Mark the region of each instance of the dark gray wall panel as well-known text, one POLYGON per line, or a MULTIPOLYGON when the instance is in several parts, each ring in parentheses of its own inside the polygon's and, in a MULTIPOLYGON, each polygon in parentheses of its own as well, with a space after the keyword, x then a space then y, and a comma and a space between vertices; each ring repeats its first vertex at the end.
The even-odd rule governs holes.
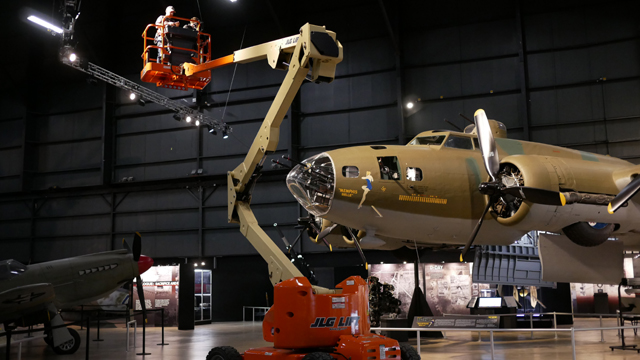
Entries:
POLYGON ((37 218, 35 224, 35 236, 40 237, 51 237, 68 236, 81 235, 102 234, 110 232, 110 215, 92 215, 90 216, 79 216, 71 218, 37 218))
POLYGON ((314 146, 323 145, 329 143, 336 143, 340 144, 349 142, 349 113, 341 113, 343 114, 317 116, 309 117, 304 119, 301 124, 301 143, 305 146, 314 146))
POLYGON ((378 74, 338 79, 330 84, 307 84, 302 88, 301 93, 302 111, 306 113, 311 113, 340 110, 394 103, 396 100, 396 83, 395 72, 385 72, 378 74))
POLYGON ((612 156, 619 157, 623 158, 635 163, 639 163, 640 157, 640 141, 631 141, 633 142, 615 143, 609 145, 609 151, 612 156))
POLYGON ((67 170, 92 167, 100 167, 102 158, 102 144, 101 140, 94 140, 75 143, 68 143, 41 145, 36 148, 34 170, 41 172, 67 170))
POLYGON ((30 219, 25 220, 17 220, 4 222, 0 222, 0 237, 8 239, 17 238, 25 238, 30 236, 30 219))
MULTIPOLYGON (((219 185, 216 190, 207 200, 204 205, 209 207, 214 206, 224 206, 226 210, 227 202, 227 198, 228 194, 226 186, 226 180, 223 184, 219 185)), ((259 182, 257 186, 258 187, 268 182, 259 182)))
POLYGON ((259 183, 256 187, 253 193, 252 200, 252 205, 263 204, 267 204, 276 203, 282 201, 289 201, 294 200, 288 189, 284 181, 275 181, 273 182, 269 182, 259 183))
POLYGON ((102 136, 103 128, 102 110, 94 110, 90 111, 37 118, 36 131, 32 139, 41 142, 46 142, 71 140, 102 136))
POLYGON ((405 71, 405 91, 409 94, 413 94, 422 99, 437 99, 443 97, 444 98, 462 96, 462 82, 460 64, 446 65, 422 68, 409 69, 405 71))
POLYGON ((137 213, 117 214, 115 220, 115 232, 124 232, 147 231, 152 232, 158 230, 191 230, 199 228, 198 211, 195 209, 191 210, 178 210, 162 211, 150 213, 137 213))
POLYGON ((591 73, 591 79, 598 79, 604 77, 611 79, 634 76, 640 75, 640 51, 637 39, 628 41, 593 47, 589 49, 591 73))
MULTIPOLYGON (((204 227, 209 229, 214 228, 238 228, 238 224, 232 224, 228 223, 227 219, 228 213, 226 207, 220 207, 218 208, 212 208, 204 210, 204 227)), ((255 210, 255 207, 252 208, 255 210)))
POLYGON ((34 263, 83 255, 110 250, 110 241, 109 236, 86 236, 80 237, 36 239, 34 243, 33 254, 33 261, 34 263))
MULTIPOLYGON (((245 156, 241 155, 235 156, 224 156, 219 158, 209 159, 203 159, 202 164, 203 172, 209 175, 222 175, 234 169, 244 160, 245 156)), ((279 158, 279 156, 269 156, 269 159, 265 161, 266 164, 270 164, 270 159, 279 158)), ((265 170, 269 170, 268 166, 265 170)))
MULTIPOLYGON (((202 148, 203 156, 213 156, 236 155, 241 154, 245 155, 259 131, 262 121, 239 124, 230 124, 234 130, 229 134, 229 138, 223 139, 220 131, 215 135, 209 134, 206 128, 202 128, 202 140, 203 138, 202 148)), ((286 117, 282 122, 280 127, 279 140, 277 150, 287 150, 290 146, 290 120, 286 117)), ((231 168, 227 168, 225 172, 234 169, 235 165, 231 168)))
POLYGON ((23 219, 30 218, 31 214, 29 208, 30 201, 14 201, 9 202, 0 202, 0 220, 23 219))
MULTIPOLYGON (((198 256, 199 252, 198 243, 198 235, 197 231, 180 231, 182 232, 158 233, 142 233, 142 254, 152 257, 160 258, 175 257, 191 257, 198 256)), ((114 238, 114 243, 120 247, 122 236, 114 238)), ((126 238, 129 242, 130 237, 126 238)))
MULTIPOLYGON (((24 123, 24 119, 18 119, 4 122, 0 122, 0 147, 18 146, 22 146, 24 123)), ((8 106, 2 109, 9 108, 8 106)))
POLYGON ((411 66, 456 61, 460 59, 460 29, 457 27, 449 27, 430 30, 414 31, 406 34, 404 38, 404 63, 411 66))
POLYGON ((460 68, 462 89, 463 95, 486 94, 492 92, 513 90, 518 88, 517 73, 518 75, 518 57, 509 58, 461 64, 460 68))
POLYGON ((22 169, 22 149, 20 148, 18 149, 14 149, 0 150, 0 176, 19 175, 22 169))
MULTIPOLYGON (((270 225, 275 223, 290 224, 294 224, 297 222, 298 214, 298 202, 293 203, 274 204, 262 205, 257 205, 252 208, 259 224, 270 225)), ((290 201, 295 201, 292 195, 289 195, 290 201)), ((226 212, 224 218, 226 221, 226 212)), ((283 183, 282 186, 286 186, 283 183)))
POLYGON ((188 193, 186 189, 177 189, 175 190, 147 191, 143 192, 131 192, 122 201, 123 194, 118 194, 116 198, 116 203, 120 202, 116 210, 118 212, 130 212, 154 210, 180 209, 183 208, 194 208, 198 206, 197 201, 188 193))
MULTIPOLYGON (((207 98, 207 102, 213 105, 212 109, 219 110, 224 108, 225 104, 227 104, 227 96, 228 98, 228 102, 232 104, 237 101, 249 100, 263 98, 274 98, 280 87, 280 83, 274 83, 274 86, 264 88, 244 90, 240 89, 236 90, 235 86, 230 93, 227 91, 221 91, 214 94, 210 94, 207 98)), ((206 112, 210 112, 212 110, 207 108, 206 112)))
POLYGON ((216 119, 221 119, 234 127, 233 122, 244 120, 251 120, 264 119, 273 101, 269 100, 269 101, 256 102, 247 104, 237 104, 228 106, 224 110, 224 102, 221 107, 215 107, 208 110, 208 115, 216 119), (224 111, 224 119, 222 116, 224 111))
POLYGON ((3 179, 0 179, 0 193, 7 193, 20 191, 21 187, 21 182, 20 178, 7 178, 3 179))
MULTIPOLYGON (((100 108, 102 106, 103 94, 103 86, 92 86, 83 81, 80 83, 57 83, 54 88, 49 91, 39 94, 39 100, 43 106, 47 106, 50 113, 58 113, 76 111, 80 109, 100 108)), ((59 66, 65 66, 60 64, 59 66)))
POLYGON ((184 121, 185 120, 179 122, 173 119, 173 113, 170 114, 154 115, 131 118, 117 119, 117 135, 132 133, 158 130, 173 129, 179 129, 194 126, 193 123, 189 124, 184 121))
MULTIPOLYGON (((212 70, 212 82, 209 86, 210 90, 216 92, 221 91, 226 92, 230 88, 235 89, 239 89, 264 85, 280 84, 286 75, 286 71, 275 71, 270 67, 265 58, 265 60, 252 63, 233 65, 228 66, 212 70)), ((244 48, 254 45, 258 43, 250 45, 245 43, 244 48)))
POLYGON ((70 173, 39 174, 34 177, 32 185, 34 189, 48 189, 51 187, 56 186, 61 188, 70 187, 76 187, 96 185, 101 184, 101 174, 99 169, 95 170, 81 171, 70 173))
POLYGON ((615 141, 640 140, 640 117, 636 117, 636 118, 620 120, 611 120, 607 121, 607 129, 608 139, 611 141, 615 141))
POLYGON ((504 55, 517 53, 518 49, 518 44, 516 38, 516 27, 514 19, 507 19, 488 22, 482 22, 466 25, 460 27, 460 53, 461 59, 472 59, 504 55))
POLYGON ((5 240, 0 243, 3 250, 0 259, 4 260, 7 259, 14 259, 27 264, 29 260, 30 256, 30 241, 22 239, 15 239, 13 240, 5 240))
POLYGON ((197 162, 195 160, 187 160, 183 162, 166 164, 159 164, 141 165, 133 167, 119 168, 115 170, 114 181, 118 182, 125 177, 133 177, 135 181, 144 181, 166 179, 187 177, 191 172, 194 169, 198 167, 197 162))
POLYGON ((197 155, 197 128, 187 130, 149 134, 134 135, 117 138, 116 145, 116 162, 118 165, 139 164, 154 162, 169 161, 195 158, 197 155))
MULTIPOLYGON (((249 254, 258 254, 257 252, 247 239, 242 234, 237 227, 223 230, 209 231, 205 231, 204 236, 204 256, 211 256, 240 255, 249 254)), ((283 243, 273 226, 263 228, 267 234, 282 251, 286 251, 283 243)), ((297 230, 287 227, 280 228, 289 241, 293 242, 297 236, 297 230)))
POLYGON ((75 216, 111 213, 110 212, 111 206, 100 196, 88 196, 86 197, 50 198, 41 205, 38 211, 38 217, 75 216))
MULTIPOLYGON (((0 108, 4 109, 0 114, 0 120, 16 118, 22 118, 25 114, 25 108, 23 102, 22 94, 6 94, 6 91, 1 98, 0 96, 0 108)), ((3 124, 0 124, 0 128, 2 128, 3 124)))
POLYGON ((369 39, 351 42, 344 44, 343 61, 339 63, 336 69, 336 76, 341 76, 351 74, 355 74, 375 71, 393 69, 395 66, 395 52, 390 38, 386 37, 369 39))
POLYGON ((558 127, 551 127, 532 129, 531 132, 531 141, 564 146, 572 144, 580 144, 584 143, 604 141, 605 137, 604 125, 602 123, 584 124, 576 123, 578 124, 558 127))
POLYGON ((604 87, 606 107, 606 114, 607 118, 634 116, 638 116, 640 113, 640 91, 640 80, 634 80, 630 81, 610 83, 605 83, 604 87))

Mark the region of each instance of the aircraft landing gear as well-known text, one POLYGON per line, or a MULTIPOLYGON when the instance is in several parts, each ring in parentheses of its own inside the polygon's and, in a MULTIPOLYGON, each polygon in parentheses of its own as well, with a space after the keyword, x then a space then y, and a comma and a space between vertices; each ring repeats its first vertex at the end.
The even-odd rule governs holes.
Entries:
POLYGON ((72 337, 72 340, 66 341, 68 342, 63 343, 56 347, 53 346, 53 339, 50 332, 44 340, 51 347, 55 353, 60 355, 73 354, 78 350, 80 346, 81 340, 80 336, 76 330, 69 328, 67 329, 72 337))

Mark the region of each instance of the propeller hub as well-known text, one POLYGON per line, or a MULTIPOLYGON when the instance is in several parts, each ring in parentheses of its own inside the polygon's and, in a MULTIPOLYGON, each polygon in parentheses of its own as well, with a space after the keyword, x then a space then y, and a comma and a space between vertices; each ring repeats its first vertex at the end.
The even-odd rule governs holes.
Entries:
POLYGON ((152 266, 154 262, 152 258, 144 255, 140 255, 138 262, 139 275, 145 272, 152 266))

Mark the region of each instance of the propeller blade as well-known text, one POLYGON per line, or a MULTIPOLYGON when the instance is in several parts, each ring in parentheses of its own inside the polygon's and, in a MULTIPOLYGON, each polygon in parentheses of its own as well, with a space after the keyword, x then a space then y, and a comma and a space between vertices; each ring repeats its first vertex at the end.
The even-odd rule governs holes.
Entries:
POLYGON ((346 228, 350 235, 353 241, 365 266, 365 269, 369 270, 368 269, 368 263, 358 240, 354 235, 350 228, 346 227, 348 228, 346 228))
POLYGON ((145 303, 143 284, 140 276, 139 274, 136 278, 136 286, 142 310, 143 319, 145 323, 147 322, 146 309, 146 301, 145 303))
POLYGON ((566 199, 562 193, 544 189, 522 186, 515 186, 501 189, 500 192, 514 196, 534 203, 557 206, 564 206, 566 203, 566 199))
POLYGON ((133 260, 137 262, 139 260, 141 253, 141 236, 139 232, 135 232, 134 236, 133 245, 132 250, 133 248, 133 260))
POLYGON ((494 182, 499 171, 500 163, 495 142, 489 122, 483 109, 478 109, 474 115, 476 130, 484 162, 485 168, 494 182))
POLYGON ((326 228, 322 231, 320 232, 318 236, 319 238, 323 238, 325 237, 339 225, 336 223, 326 228))
POLYGON ((126 242, 124 238, 122 239, 123 247, 123 248, 127 250, 129 252, 127 253, 132 253, 132 250, 128 243, 126 242))
POLYGON ((637 175, 610 203, 608 206, 608 213, 612 214, 617 211, 620 207, 632 197, 640 191, 640 175, 637 175))
POLYGON ((460 256, 460 261, 462 262, 464 257, 468 251, 471 245, 472 245, 483 222, 484 218, 489 210, 493 202, 491 198, 484 210, 470 237, 465 246, 460 256))

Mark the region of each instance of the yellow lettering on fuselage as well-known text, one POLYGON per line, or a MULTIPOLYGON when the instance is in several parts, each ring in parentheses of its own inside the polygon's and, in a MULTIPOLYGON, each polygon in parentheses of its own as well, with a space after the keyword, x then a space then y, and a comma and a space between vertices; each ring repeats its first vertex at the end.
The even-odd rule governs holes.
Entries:
POLYGON ((403 195, 399 195, 399 200, 401 201, 418 202, 436 204, 446 205, 447 203, 447 199, 443 199, 435 197, 429 197, 419 196, 411 195, 413 196, 403 195))
POLYGON ((341 196, 346 197, 352 197, 352 196, 357 194, 358 192, 357 190, 351 189, 345 189, 339 188, 339 189, 341 196))

